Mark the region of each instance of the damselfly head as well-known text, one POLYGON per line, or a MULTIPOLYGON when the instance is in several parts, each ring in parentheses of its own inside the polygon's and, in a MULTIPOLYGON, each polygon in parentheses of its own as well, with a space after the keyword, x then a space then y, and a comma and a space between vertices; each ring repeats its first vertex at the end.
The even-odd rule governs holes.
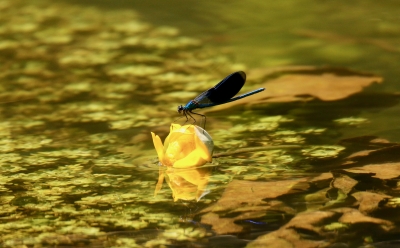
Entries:
POLYGON ((183 106, 181 105, 179 106, 178 106, 177 110, 180 115, 183 111, 183 106))

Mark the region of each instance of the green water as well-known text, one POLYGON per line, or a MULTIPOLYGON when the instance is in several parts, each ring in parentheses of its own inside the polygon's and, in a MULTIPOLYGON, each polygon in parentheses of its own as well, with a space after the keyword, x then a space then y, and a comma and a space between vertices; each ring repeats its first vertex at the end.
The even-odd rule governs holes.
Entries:
POLYGON ((381 247, 398 236, 398 177, 397 172, 399 132, 399 84, 400 20, 398 16, 399 3, 395 1, 324 2, 318 1, 261 2, 257 1, 167 1, 18 1, 0 0, 0 246, 10 247, 264 247, 270 243, 257 243, 262 237, 283 247, 328 247, 334 243, 348 247, 381 247), (265 86, 267 95, 253 96, 231 104, 198 111, 207 115, 206 129, 215 144, 213 161, 196 170, 169 170, 159 166, 150 131, 164 140, 173 121, 183 125, 186 120, 178 115, 176 109, 238 69, 248 73, 248 80, 242 92, 265 86), (154 195, 159 174, 166 175, 161 190, 154 195), (312 80, 316 86, 301 87, 312 80))

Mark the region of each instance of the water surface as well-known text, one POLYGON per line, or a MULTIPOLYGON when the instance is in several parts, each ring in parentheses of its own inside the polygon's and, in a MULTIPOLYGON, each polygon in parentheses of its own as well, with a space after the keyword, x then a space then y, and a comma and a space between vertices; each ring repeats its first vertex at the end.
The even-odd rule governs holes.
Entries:
POLYGON ((399 224, 397 218, 398 176, 397 172, 399 131, 398 126, 398 67, 400 28, 396 1, 381 3, 375 1, 351 2, 289 1, 281 2, 171 1, 163 3, 155 1, 65 1, 56 3, 47 1, 1 1, 0 20, 0 152, 0 245, 6 247, 77 247, 160 247, 164 246, 221 247, 266 246, 257 237, 300 247, 327 246, 335 243, 353 247, 395 240, 399 224), (175 109, 237 69, 246 71, 249 79, 242 92, 265 86, 267 95, 199 112, 207 115, 207 130, 215 142, 214 161, 199 170, 162 170, 167 180, 155 197, 154 192, 159 175, 159 166, 150 131, 165 139, 172 121, 184 124, 175 109), (196 201, 201 185, 202 197, 196 201), (316 84, 304 87, 310 80, 316 84))

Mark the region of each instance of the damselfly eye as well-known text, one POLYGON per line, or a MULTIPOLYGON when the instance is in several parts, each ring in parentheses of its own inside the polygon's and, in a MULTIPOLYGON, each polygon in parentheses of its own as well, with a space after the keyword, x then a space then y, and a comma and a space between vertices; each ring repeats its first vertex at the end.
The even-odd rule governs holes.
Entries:
POLYGON ((180 107, 179 105, 177 109, 178 113, 181 113, 183 111, 183 107, 181 104, 180 107))

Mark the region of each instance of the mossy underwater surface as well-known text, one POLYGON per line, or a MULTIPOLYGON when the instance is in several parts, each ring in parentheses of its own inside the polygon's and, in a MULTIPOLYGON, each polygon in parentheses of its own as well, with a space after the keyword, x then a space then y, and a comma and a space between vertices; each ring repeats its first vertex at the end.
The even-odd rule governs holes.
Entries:
MULTIPOLYGON (((135 11, 107 10, 46 1, 27 2, 2 0, 0 4, 0 102, 0 152, 0 246, 5 247, 177 247, 203 246, 217 247, 222 244, 234 247, 265 245, 265 240, 252 241, 269 233, 268 240, 288 242, 298 245, 323 247, 336 242, 347 242, 346 238, 335 238, 333 233, 352 235, 353 244, 372 243, 376 235, 387 237, 397 234, 396 220, 390 220, 379 210, 384 209, 397 213, 397 175, 387 163, 381 176, 373 165, 364 168, 365 160, 377 162, 382 154, 390 156, 396 152, 397 144, 382 139, 368 138, 342 141, 339 145, 325 141, 337 135, 335 128, 339 126, 358 126, 367 123, 367 119, 354 117, 354 112, 344 112, 347 116, 316 119, 315 125, 295 117, 313 115, 311 107, 292 114, 294 97, 287 103, 275 103, 271 106, 261 101, 253 107, 243 101, 240 111, 222 115, 210 113, 207 127, 221 155, 199 173, 208 179, 207 194, 198 201, 174 201, 166 182, 155 198, 154 193, 159 171, 155 150, 151 143, 150 131, 166 136, 171 122, 177 119, 176 108, 233 71, 247 69, 245 65, 233 63, 229 54, 205 45, 202 41, 181 35, 175 27, 152 25, 143 21, 135 11), (367 223, 372 232, 360 232, 358 226, 367 223), (286 111, 288 115, 274 114, 273 107, 286 111), (312 220, 308 226, 300 226, 302 218, 312 220), (322 164, 329 169, 314 169, 322 164), (311 243, 298 243, 301 238, 311 243), (343 170, 331 172, 339 166, 343 170)), ((287 68, 276 73, 251 71, 255 76, 246 85, 247 90, 268 78, 277 78, 280 74, 311 70, 310 77, 321 71, 310 68, 287 68)), ((382 81, 375 77, 341 70, 337 75, 353 76, 362 84, 351 95, 373 82, 382 81)), ((336 70, 324 69, 321 74, 336 73, 336 70)), ((193 189, 189 187, 189 192, 181 193, 190 199, 193 189)), ((313 100, 311 106, 320 104, 327 108, 331 107, 313 100)), ((168 174, 170 180, 178 175, 168 174)), ((331 81, 339 82, 338 76, 331 81)), ((347 98, 350 93, 337 100, 347 98)))

